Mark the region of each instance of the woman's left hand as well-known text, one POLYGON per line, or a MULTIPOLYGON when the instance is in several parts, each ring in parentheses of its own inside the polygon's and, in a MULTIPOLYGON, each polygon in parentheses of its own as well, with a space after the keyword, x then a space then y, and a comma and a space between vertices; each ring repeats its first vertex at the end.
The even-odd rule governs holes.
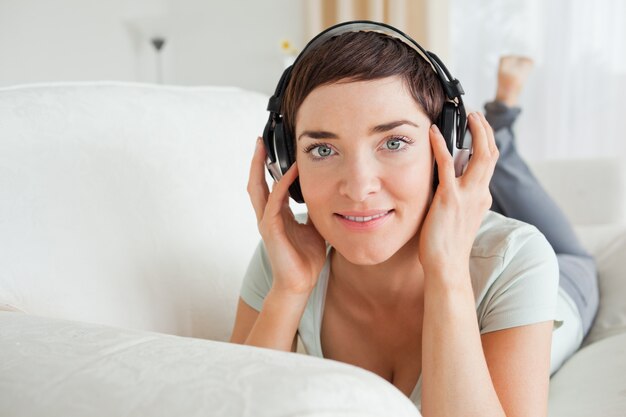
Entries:
POLYGON ((419 245, 419 254, 422 265, 427 276, 431 273, 438 273, 453 279, 459 275, 454 272, 468 272, 470 253, 478 230, 486 213, 491 206, 492 202, 489 185, 499 154, 492 129, 482 114, 476 112, 470 114, 468 118, 469 127, 472 137, 473 154, 464 173, 460 177, 455 176, 453 157, 446 147, 445 140, 435 125, 432 125, 429 134, 431 144, 438 167, 439 183, 421 229, 419 245))

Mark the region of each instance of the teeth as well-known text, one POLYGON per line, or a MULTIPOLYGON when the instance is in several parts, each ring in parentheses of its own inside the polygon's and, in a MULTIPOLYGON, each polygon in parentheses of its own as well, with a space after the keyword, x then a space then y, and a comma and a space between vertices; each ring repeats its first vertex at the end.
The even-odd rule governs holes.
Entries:
POLYGON ((341 216, 349 220, 359 222, 367 222, 372 220, 378 218, 382 217, 388 214, 388 212, 384 213, 382 213, 377 215, 364 217, 346 216, 341 216))

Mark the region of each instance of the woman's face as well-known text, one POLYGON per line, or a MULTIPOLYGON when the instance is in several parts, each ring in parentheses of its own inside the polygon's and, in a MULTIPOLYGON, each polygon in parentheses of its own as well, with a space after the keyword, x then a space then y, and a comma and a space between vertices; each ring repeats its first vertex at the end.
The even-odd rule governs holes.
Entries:
POLYGON ((433 157, 429 139, 430 120, 415 101, 399 75, 378 80, 334 83, 317 87, 306 97, 298 111, 296 121, 297 160, 301 187, 310 218, 321 235, 342 255, 352 263, 362 265, 374 265, 386 261, 408 242, 420 238, 417 234, 427 211, 432 192, 433 157))

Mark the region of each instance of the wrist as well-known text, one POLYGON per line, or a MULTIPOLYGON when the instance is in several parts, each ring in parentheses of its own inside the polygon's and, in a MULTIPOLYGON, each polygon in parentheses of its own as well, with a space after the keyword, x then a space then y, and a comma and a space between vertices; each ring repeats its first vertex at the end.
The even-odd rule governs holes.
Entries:
POLYGON ((425 291, 431 290, 456 291, 465 291, 469 287, 471 290, 471 278, 469 270, 469 262, 461 265, 458 264, 444 263, 435 264, 435 265, 424 266, 425 291))
POLYGON ((295 291, 280 289, 281 288, 272 287, 265 298, 264 305, 269 304, 275 305, 279 304, 284 306, 288 306, 292 307, 297 308, 305 306, 312 291, 312 289, 308 291, 295 292, 295 291))
POLYGON ((307 300, 303 294, 292 294, 270 289, 264 300, 262 308, 257 318, 244 343, 244 344, 284 351, 292 351, 294 338, 298 330, 299 324, 306 306, 307 300))

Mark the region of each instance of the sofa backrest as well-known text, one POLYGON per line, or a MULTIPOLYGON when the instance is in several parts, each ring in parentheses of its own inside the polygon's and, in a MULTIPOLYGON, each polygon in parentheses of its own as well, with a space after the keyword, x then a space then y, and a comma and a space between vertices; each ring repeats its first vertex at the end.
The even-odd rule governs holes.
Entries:
POLYGON ((553 198, 573 225, 582 242, 592 254, 598 256, 622 233, 626 230, 626 162, 618 158, 590 158, 583 159, 531 161, 529 165, 546 190, 553 198))
MULTIPOLYGON (((159 86, 133 83, 103 82, 16 86, 0 89, 0 309, 15 309, 34 314, 227 341, 230 336, 241 280, 259 237, 254 214, 246 190, 250 163, 256 138, 261 134, 267 118, 267 95, 235 88, 159 86)), ((614 224, 623 224, 625 214, 623 165, 615 161, 545 161, 532 166, 593 249, 599 248, 607 242, 614 224)))
POLYGON ((103 82, 20 86, 0 89, 0 308, 21 310, 30 313, 177 334, 225 340, 230 336, 241 279, 259 237, 253 210, 246 191, 250 163, 256 139, 262 132, 267 116, 267 96, 235 88, 154 86, 131 83, 103 82))

